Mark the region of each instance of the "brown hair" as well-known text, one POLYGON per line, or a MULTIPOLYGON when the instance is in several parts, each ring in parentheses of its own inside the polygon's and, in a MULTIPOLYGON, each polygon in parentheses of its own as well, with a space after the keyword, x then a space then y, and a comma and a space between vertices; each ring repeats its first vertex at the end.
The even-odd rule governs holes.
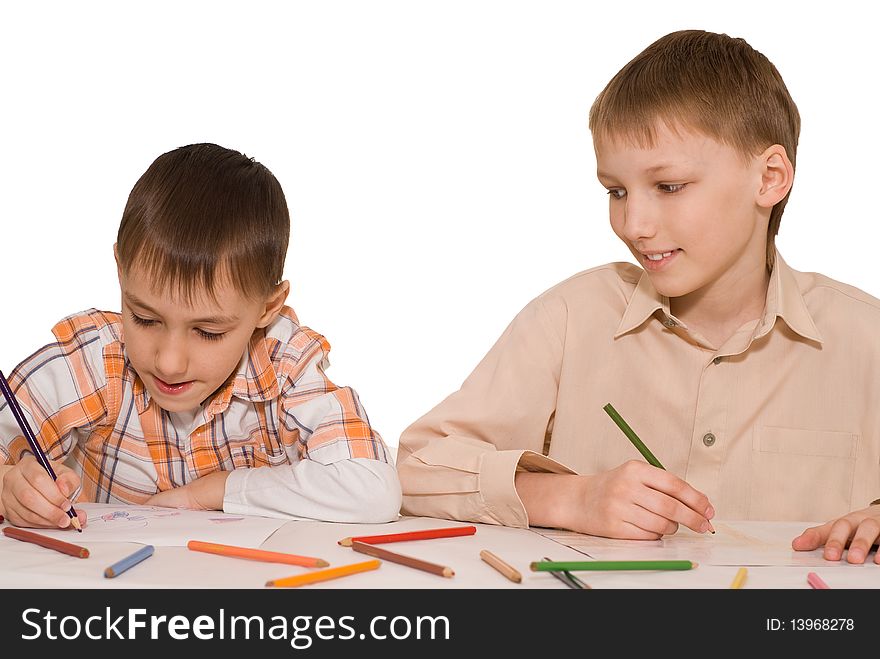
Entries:
POLYGON ((144 268, 157 290, 172 288, 190 302, 197 287, 213 297, 213 287, 221 275, 245 297, 265 297, 281 279, 289 239, 290 221, 286 202, 280 183, 265 166, 239 152, 213 144, 201 143, 181 147, 159 156, 134 185, 124 210, 117 237, 117 252, 121 268, 125 271, 136 263, 144 268))
MULTIPOLYGON (((589 126, 595 137, 622 137, 642 146, 653 146, 655 122, 660 118, 673 127, 692 128, 736 149, 745 155, 757 155, 776 143, 783 146, 794 167, 800 127, 799 113, 777 69, 764 55, 754 49, 744 39, 698 30, 685 30, 669 34, 655 41, 620 70, 597 97, 589 113, 589 126)), ((767 233, 767 268, 773 269, 775 253, 774 243, 789 193, 772 208, 767 233)))

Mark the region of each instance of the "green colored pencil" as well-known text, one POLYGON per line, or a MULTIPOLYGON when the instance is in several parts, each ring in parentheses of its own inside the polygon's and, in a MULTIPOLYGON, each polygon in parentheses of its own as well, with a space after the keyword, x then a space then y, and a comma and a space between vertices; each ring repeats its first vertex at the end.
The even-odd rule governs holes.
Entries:
POLYGON ((535 571, 568 571, 591 570, 595 571, 632 570, 689 570, 697 567, 697 563, 686 560, 637 560, 615 561, 538 561, 530 563, 530 570, 535 571))
POLYGON ((666 470, 665 468, 640 439, 609 402, 603 408, 626 436, 648 462, 655 467, 666 470))

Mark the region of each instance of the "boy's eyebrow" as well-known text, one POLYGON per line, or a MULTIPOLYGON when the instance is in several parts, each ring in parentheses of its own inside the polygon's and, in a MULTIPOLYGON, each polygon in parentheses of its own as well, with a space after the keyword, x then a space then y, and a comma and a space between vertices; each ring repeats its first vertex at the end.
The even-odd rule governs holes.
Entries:
MULTIPOLYGON (((646 174, 655 174, 665 170, 672 169, 676 166, 671 163, 664 163, 649 167, 642 171, 646 174)), ((600 170, 596 172, 598 178, 609 178, 613 179, 614 176, 600 170)))
MULTIPOLYGON (((231 316, 217 315, 191 320, 190 322, 194 324, 215 324, 219 325, 234 324, 240 319, 236 316, 231 316)), ((161 314, 139 299, 135 296, 129 293, 125 293, 125 296, 130 303, 143 309, 148 312, 160 317, 161 314)))

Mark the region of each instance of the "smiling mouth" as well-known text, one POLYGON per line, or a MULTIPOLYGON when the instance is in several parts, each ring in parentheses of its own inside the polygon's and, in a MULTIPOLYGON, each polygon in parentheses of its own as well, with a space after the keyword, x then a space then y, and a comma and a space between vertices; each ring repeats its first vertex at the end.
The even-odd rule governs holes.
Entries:
POLYGON ((677 248, 676 249, 664 252, 655 253, 649 254, 641 253, 642 262, 646 270, 655 272, 666 267, 667 264, 672 262, 677 256, 681 249, 677 248))

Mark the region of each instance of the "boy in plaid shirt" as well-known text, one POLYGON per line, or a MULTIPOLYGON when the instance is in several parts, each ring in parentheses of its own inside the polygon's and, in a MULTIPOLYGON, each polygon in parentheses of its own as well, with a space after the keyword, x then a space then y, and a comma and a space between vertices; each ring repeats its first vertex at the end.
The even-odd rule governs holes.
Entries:
POLYGON ((33 527, 68 527, 72 495, 81 488, 80 500, 219 510, 234 513, 351 522, 385 522, 397 518, 401 495, 393 459, 351 388, 335 386, 325 375, 329 345, 323 336, 300 324, 292 309, 284 305, 290 286, 282 277, 289 236, 289 214, 281 185, 265 166, 235 151, 211 144, 192 144, 159 156, 134 186, 124 211, 114 249, 122 297, 122 313, 89 310, 66 317, 52 329, 56 339, 22 362, 9 376, 10 385, 59 477, 55 483, 33 457, 5 401, 0 402, 0 509, 14 525, 33 527))

